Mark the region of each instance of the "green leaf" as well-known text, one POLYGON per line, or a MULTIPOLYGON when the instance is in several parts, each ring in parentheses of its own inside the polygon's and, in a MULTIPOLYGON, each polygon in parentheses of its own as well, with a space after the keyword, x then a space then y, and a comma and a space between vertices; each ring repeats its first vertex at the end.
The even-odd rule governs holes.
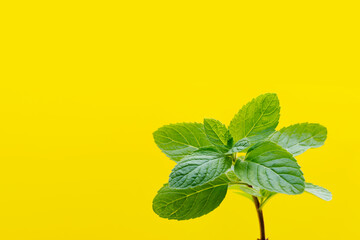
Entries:
POLYGON ((199 217, 212 211, 220 205, 226 195, 229 181, 225 175, 222 176, 213 181, 198 187, 185 189, 174 189, 164 185, 159 191, 153 201, 153 211, 161 217, 169 219, 185 220, 199 217))
POLYGON ((180 189, 193 187, 197 186, 202 185, 213 180, 221 175, 227 171, 231 167, 232 163, 232 159, 217 150, 213 148, 205 148, 194 152, 194 153, 183 158, 175 167, 170 175, 169 182, 169 186, 172 188, 176 188, 180 189))
POLYGON ((171 159, 175 161, 179 161, 185 156, 190 154, 199 149, 203 147, 207 147, 212 145, 206 136, 203 124, 199 123, 180 123, 176 124, 172 124, 164 126, 160 128, 156 131, 153 134, 155 142, 162 151, 171 159))
POLYGON ((290 194, 299 194, 303 192, 305 187, 304 177, 299 165, 297 163, 295 158, 288 152, 277 144, 267 141, 255 145, 249 149, 244 161, 238 160, 234 166, 235 173, 242 181, 259 188, 265 189, 269 191, 290 194))
POLYGON ((319 124, 313 123, 300 123, 302 124, 297 124, 286 127, 281 129, 281 130, 274 133, 269 137, 269 140, 276 143, 281 146, 287 150, 295 156, 296 156, 304 152, 310 148, 315 148, 319 147, 323 145, 327 137, 327 129, 319 124))
POLYGON ((331 192, 324 188, 310 183, 305 183, 305 191, 314 195, 324 200, 328 201, 332 200, 332 196, 331 192))
POLYGON ((220 150, 227 150, 229 144, 232 144, 232 138, 229 131, 224 124, 223 125, 220 121, 213 119, 204 119, 204 124, 205 132, 207 136, 211 143, 220 148, 220 150))
POLYGON ((259 134, 270 134, 275 129, 278 124, 279 119, 280 115, 280 110, 279 101, 276 94, 272 93, 268 93, 259 96, 251 101, 241 108, 239 112, 235 115, 230 124, 229 129, 232 136, 235 142, 243 138, 248 137, 255 136, 259 134))
POLYGON ((237 152, 241 152, 246 149, 250 146, 250 141, 249 143, 248 139, 244 138, 245 139, 242 139, 235 143, 234 146, 225 154, 232 154, 237 152))

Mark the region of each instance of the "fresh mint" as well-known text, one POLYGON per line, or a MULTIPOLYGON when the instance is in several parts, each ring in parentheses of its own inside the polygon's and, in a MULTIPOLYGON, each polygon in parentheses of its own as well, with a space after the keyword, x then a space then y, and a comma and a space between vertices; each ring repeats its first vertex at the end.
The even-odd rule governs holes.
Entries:
POLYGON ((215 179, 230 169, 232 165, 232 158, 226 155, 214 148, 206 148, 204 149, 200 149, 196 151, 192 154, 185 157, 177 164, 170 175, 169 182, 169 187, 174 188, 189 188, 199 186, 211 181, 215 179))
POLYGON ((184 220, 200 217, 210 212, 219 206, 225 197, 228 188, 229 180, 224 174, 213 181, 194 188, 178 189, 170 188, 166 183, 159 191, 153 201, 153 210, 161 217, 169 219, 184 220))
POLYGON ((231 154, 239 152, 243 152, 245 150, 249 147, 250 147, 250 141, 248 139, 244 138, 245 139, 242 139, 235 143, 231 149, 227 152, 227 154, 231 154))
POLYGON ((265 133, 264 137, 269 134, 275 129, 278 124, 279 119, 280 115, 280 107, 278 98, 276 94, 270 93, 272 94, 267 94, 261 95, 250 102, 243 106, 231 121, 229 126, 229 130, 235 142, 246 137, 249 137, 258 135, 262 135, 265 133))
POLYGON ((319 147, 323 145, 326 139, 327 135, 327 129, 319 124, 313 123, 300 123, 302 124, 297 124, 287 127, 283 128, 278 131, 274 132, 269 138, 269 140, 278 144, 291 153, 295 156, 299 155, 304 152, 310 148, 315 148, 319 147))
POLYGON ((156 143, 163 152, 171 159, 175 161, 179 161, 184 157, 203 147, 208 147, 212 145, 205 133, 203 124, 199 123, 180 123, 176 124, 172 124, 164 126, 157 130, 154 134, 154 139, 156 143))
POLYGON ((214 119, 204 119, 204 126, 205 132, 207 136, 211 143, 221 150, 227 151, 228 149, 232 147, 233 143, 233 139, 230 134, 229 130, 226 127, 226 126, 219 121, 214 119))
POLYGON ((279 193, 291 195, 295 195, 307 192, 327 201, 331 200, 332 196, 328 190, 319 186, 305 182, 303 174, 295 157, 311 148, 316 148, 323 145, 327 136, 327 128, 315 123, 302 123, 276 130, 280 115, 280 107, 277 95, 273 93, 261 95, 242 107, 230 123, 228 128, 218 120, 212 119, 205 119, 203 124, 199 123, 182 123, 166 125, 154 132, 154 139, 159 148, 171 159, 177 163, 170 174, 169 181, 158 192, 153 201, 153 211, 161 217, 169 219, 184 220, 195 218, 205 215, 217 208, 224 199, 228 189, 232 190, 248 198, 254 202, 260 222, 260 240, 266 240, 263 216, 263 207, 274 196, 279 193))
POLYGON ((264 141, 255 145, 249 149, 245 157, 244 161, 240 160, 236 161, 234 169, 237 176, 244 182, 252 186, 274 192, 289 194, 290 195, 299 194, 303 192, 305 188, 305 181, 301 170, 295 159, 292 155, 280 146, 270 141, 264 141))

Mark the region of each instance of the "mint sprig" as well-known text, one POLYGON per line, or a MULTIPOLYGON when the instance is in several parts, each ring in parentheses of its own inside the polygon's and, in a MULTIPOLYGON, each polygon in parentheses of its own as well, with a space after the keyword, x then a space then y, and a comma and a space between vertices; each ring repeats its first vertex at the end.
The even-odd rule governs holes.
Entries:
POLYGON ((260 220, 261 240, 266 240, 263 218, 263 207, 273 196, 279 193, 291 195, 295 195, 307 192, 327 201, 331 200, 332 196, 328 190, 319 186, 306 182, 299 165, 294 157, 312 148, 323 146, 327 136, 327 128, 315 123, 304 123, 292 125, 276 131, 280 116, 280 107, 277 95, 273 93, 261 95, 242 107, 230 123, 228 128, 218 120, 205 118, 204 123, 184 123, 172 124, 159 128, 154 134, 154 139, 159 148, 171 159, 177 162, 169 177, 169 182, 160 189, 153 202, 153 211, 161 217, 169 219, 184 220, 200 217, 212 211, 220 205, 226 195, 228 188, 250 199, 254 202, 260 220), (238 157, 239 152, 246 155, 238 157))

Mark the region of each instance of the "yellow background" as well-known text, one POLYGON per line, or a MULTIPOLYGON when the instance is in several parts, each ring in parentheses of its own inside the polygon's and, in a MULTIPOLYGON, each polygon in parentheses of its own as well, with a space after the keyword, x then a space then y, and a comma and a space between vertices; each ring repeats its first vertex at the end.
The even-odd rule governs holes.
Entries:
POLYGON ((0 6, 1 42, 0 91, 0 238, 8 240, 17 239, 41 240, 56 239, 142 239, 172 240, 183 239, 257 239, 259 232, 255 211, 251 202, 233 193, 229 193, 222 205, 211 214, 195 220, 179 222, 162 219, 152 212, 152 200, 159 188, 165 183, 174 164, 155 146, 151 133, 164 124, 192 121, 201 122, 204 117, 213 117, 227 124, 243 104, 262 93, 275 92, 280 97, 281 109, 280 127, 300 122, 319 122, 328 128, 328 140, 322 148, 310 150, 298 157, 307 181, 329 188, 334 194, 333 202, 326 202, 307 194, 296 196, 276 196, 265 208, 267 234, 270 240, 323 239, 360 239, 359 225, 359 126, 359 1, 320 1, 1 1, 0 6))

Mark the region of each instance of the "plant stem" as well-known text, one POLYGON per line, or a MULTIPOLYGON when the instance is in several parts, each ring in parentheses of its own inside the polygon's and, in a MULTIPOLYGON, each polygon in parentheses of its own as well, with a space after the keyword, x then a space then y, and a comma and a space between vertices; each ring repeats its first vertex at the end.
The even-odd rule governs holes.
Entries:
POLYGON ((260 228, 260 235, 261 235, 260 239, 257 240, 267 240, 269 239, 266 239, 265 234, 265 229, 263 213, 262 209, 260 208, 260 204, 258 198, 254 196, 253 195, 253 200, 255 204, 256 209, 258 216, 260 228))
POLYGON ((238 153, 233 153, 232 158, 233 156, 233 162, 235 163, 236 162, 237 154, 238 153))

